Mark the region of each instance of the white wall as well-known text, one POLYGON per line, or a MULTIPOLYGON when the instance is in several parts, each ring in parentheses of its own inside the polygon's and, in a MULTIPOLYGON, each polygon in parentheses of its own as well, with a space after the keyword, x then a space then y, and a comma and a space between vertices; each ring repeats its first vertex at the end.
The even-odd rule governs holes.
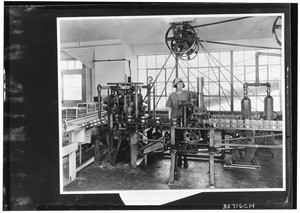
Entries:
MULTIPOLYGON (((107 85, 108 82, 119 82, 124 81, 125 72, 124 65, 125 62, 121 61, 120 62, 116 61, 118 62, 95 62, 95 66, 93 80, 93 96, 97 96, 97 85, 99 84, 103 85, 107 85)), ((100 46, 95 48, 95 60, 100 60, 119 59, 123 59, 125 55, 124 50, 122 45, 112 45, 108 46, 100 46)))
MULTIPOLYGON (((138 81, 136 80, 138 79, 133 78, 137 76, 137 56, 134 52, 133 47, 129 45, 123 45, 124 49, 125 57, 127 60, 130 60, 131 66, 130 64, 131 69, 131 73, 132 77, 131 81, 134 82, 138 81)), ((124 65, 125 65, 125 74, 128 76, 130 76, 130 72, 129 68, 128 63, 127 61, 124 65)))
MULTIPOLYGON (((124 82, 125 73, 128 77, 130 73, 129 68, 128 61, 117 61, 113 62, 95 62, 95 68, 93 71, 92 78, 93 92, 92 96, 97 96, 97 84, 106 85, 110 82, 124 82)), ((132 47, 128 45, 109 45, 105 46, 99 46, 95 47, 95 60, 123 59, 130 60, 131 64, 131 69, 132 75, 137 72, 137 58, 133 51, 132 47)), ((102 94, 105 95, 107 94, 105 90, 102 94)), ((137 79, 133 79, 133 81, 135 80, 137 79)))

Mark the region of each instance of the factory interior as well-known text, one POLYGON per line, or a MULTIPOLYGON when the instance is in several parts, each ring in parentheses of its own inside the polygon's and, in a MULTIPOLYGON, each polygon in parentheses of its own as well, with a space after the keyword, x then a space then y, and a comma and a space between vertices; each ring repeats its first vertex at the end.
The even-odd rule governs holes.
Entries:
POLYGON ((91 192, 115 190, 159 190, 182 189, 209 189, 213 190, 232 189, 284 189, 285 181, 284 101, 284 54, 282 18, 279 14, 249 15, 205 15, 118 17, 58 18, 58 67, 60 126, 60 184, 62 192, 91 192), (168 105, 171 96, 181 94, 179 82, 184 84, 183 91, 190 91, 193 97, 177 100, 176 104, 168 105), (179 110, 177 116, 169 116, 174 107, 179 110))

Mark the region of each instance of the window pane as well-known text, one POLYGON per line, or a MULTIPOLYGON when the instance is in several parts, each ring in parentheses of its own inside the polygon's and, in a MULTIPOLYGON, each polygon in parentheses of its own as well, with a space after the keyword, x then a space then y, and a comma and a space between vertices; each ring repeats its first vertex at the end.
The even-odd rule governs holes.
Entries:
POLYGON ((227 100, 225 97, 221 97, 221 101, 220 108, 221 111, 230 111, 230 99, 227 98, 227 100))
POLYGON ((257 98, 253 96, 249 96, 249 97, 251 101, 251 111, 253 112, 257 111, 256 108, 257 108, 256 101, 257 103, 257 98))
POLYGON ((260 55, 259 58, 259 65, 267 65, 268 63, 268 56, 264 55, 260 55))
POLYGON ((198 77, 202 77, 203 76, 205 80, 208 80, 209 76, 209 69, 207 68, 199 68, 198 71, 198 75, 196 75, 195 71, 194 74, 198 77))
POLYGON ((259 81, 262 83, 264 83, 268 81, 268 67, 266 66, 259 66, 259 81))
POLYGON ((158 68, 162 68, 164 64, 166 61, 165 55, 157 55, 157 66, 158 68))
POLYGON ((166 96, 165 83, 157 83, 156 86, 156 96, 166 96))
POLYGON ((138 72, 138 82, 147 83, 147 75, 146 70, 142 69, 139 69, 138 72))
POLYGON ((220 60, 221 66, 229 66, 230 64, 230 52, 220 52, 220 60))
POLYGON ((208 79, 211 81, 218 81, 219 79, 219 68, 214 67, 209 69, 209 74, 208 79))
POLYGON ((146 68, 146 56, 138 56, 138 68, 146 68))
POLYGON ((167 65, 167 68, 174 68, 175 66, 175 59, 173 55, 170 55, 170 58, 169 55, 167 55, 166 57, 166 61, 168 59, 167 63, 166 67, 167 65), (169 57, 169 59, 167 58, 169 57))
POLYGON ((246 73, 245 78, 246 82, 250 83, 254 83, 255 81, 255 67, 253 66, 248 67, 250 66, 246 67, 245 68, 245 75, 246 73))
POLYGON ((234 73, 233 80, 236 81, 237 81, 237 79, 243 82, 245 81, 244 71, 244 67, 242 66, 238 66, 240 67, 234 67, 233 70, 233 75, 234 73))
POLYGON ((244 65, 244 52, 242 51, 237 51, 233 52, 233 60, 234 66, 237 66, 244 65))
POLYGON ((243 97, 243 84, 240 82, 233 82, 233 86, 234 94, 233 92, 234 96, 239 97, 243 97))
MULTIPOLYGON (((173 87, 172 83, 168 83, 167 86, 166 91, 167 89, 166 93, 167 91, 167 98, 173 91, 173 87)), ((174 87, 174 89, 175 89, 175 88, 174 87)))
POLYGON ((282 107, 282 102, 280 96, 276 96, 274 97, 273 98, 273 110, 277 112, 280 111, 281 111, 282 107))
POLYGON ((75 69, 82 69, 82 63, 79 61, 75 61, 75 69))
POLYGON ((64 100, 82 100, 82 80, 81 75, 64 75, 63 78, 63 94, 64 100))
POLYGON ((208 61, 207 57, 205 53, 199 53, 199 67, 207 67, 208 65, 208 61))
POLYGON ((221 86, 220 91, 221 89, 221 96, 228 96, 228 100, 229 99, 231 98, 229 97, 231 94, 231 84, 227 82, 220 82, 221 86))
POLYGON ((282 57, 276 56, 269 56, 269 64, 277 64, 277 65, 281 64, 281 61, 282 57))
POLYGON ((189 85, 189 91, 192 91, 197 92, 197 82, 190 82, 189 85))
POLYGON ((210 105, 209 110, 216 111, 220 110, 219 109, 219 102, 218 104, 219 100, 218 99, 220 98, 210 98, 210 105))
POLYGON ((156 70, 156 74, 158 77, 157 82, 166 82, 166 70, 164 69, 158 69, 156 70))
POLYGON ((234 111, 241 111, 241 99, 235 98, 234 99, 234 111))
POLYGON ((209 111, 210 100, 209 102, 209 99, 211 98, 207 97, 204 97, 204 104, 209 111))
POLYGON ((266 87, 264 86, 260 86, 262 87, 257 87, 256 90, 257 95, 264 96, 268 95, 267 94, 266 91, 266 87))
POLYGON ((175 78, 175 68, 174 70, 172 69, 167 69, 166 71, 166 75, 167 81, 169 79, 168 83, 169 82, 173 82, 173 81, 175 78))
POLYGON ((230 67, 220 67, 220 81, 229 81, 230 83, 231 79, 230 67))
POLYGON ((245 65, 255 65, 255 51, 245 51, 245 65))
POLYGON ((189 73, 189 77, 190 81, 197 81, 198 73, 197 71, 193 69, 189 69, 188 71, 189 73))
MULTIPOLYGON (((264 111, 264 102, 263 102, 259 100, 257 100, 257 106, 256 110, 259 111, 264 111)), ((261 96, 260 95, 258 99, 261 98, 259 99, 264 100, 265 97, 261 96)))
POLYGON ((209 58, 211 58, 212 59, 210 63, 214 64, 213 63, 215 62, 216 64, 218 60, 219 62, 219 57, 220 53, 218 52, 213 52, 209 54, 208 53, 209 58))
POLYGON ((178 71, 178 77, 183 79, 184 82, 187 83, 187 79, 188 73, 187 75, 188 71, 187 73, 187 68, 181 67, 178 71))
POLYGON ((198 62, 199 58, 198 54, 194 59, 188 61, 188 67, 198 67, 199 66, 198 62))
POLYGON ((75 64, 73 60, 72 61, 68 61, 68 69, 75 69, 75 64))
POLYGON ((156 68, 156 57, 154 56, 147 56, 147 68, 156 68))
POLYGON ((281 78, 281 66, 279 65, 269 65, 269 80, 280 80, 281 78))
POLYGON ((208 90, 210 96, 211 95, 219 95, 219 87, 220 89, 219 84, 218 82, 211 82, 209 85, 209 92, 208 90))
POLYGON ((150 75, 153 79, 154 82, 157 76, 157 70, 155 69, 148 69, 147 72, 149 77, 150 75))
POLYGON ((67 68, 67 63, 69 62, 65 61, 61 61, 61 70, 66 70, 67 68))
POLYGON ((271 95, 282 95, 280 94, 281 86, 280 81, 270 81, 271 89, 271 95))

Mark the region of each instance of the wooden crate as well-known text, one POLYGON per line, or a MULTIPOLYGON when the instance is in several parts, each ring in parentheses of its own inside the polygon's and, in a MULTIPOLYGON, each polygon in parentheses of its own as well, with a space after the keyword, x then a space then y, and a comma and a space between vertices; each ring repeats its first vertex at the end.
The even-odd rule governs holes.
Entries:
POLYGON ((76 118, 79 118, 83 117, 87 115, 87 108, 85 107, 78 107, 77 110, 77 114, 76 118))
POLYGON ((97 106, 95 102, 89 102, 87 103, 81 103, 77 104, 77 107, 84 108, 86 109, 86 114, 89 114, 97 111, 97 106))
POLYGON ((67 110, 68 109, 64 108, 62 110, 62 119, 66 119, 67 114, 67 110))
POLYGON ((64 109, 66 110, 65 115, 66 113, 65 119, 67 120, 76 119, 77 117, 77 107, 69 107, 64 109))

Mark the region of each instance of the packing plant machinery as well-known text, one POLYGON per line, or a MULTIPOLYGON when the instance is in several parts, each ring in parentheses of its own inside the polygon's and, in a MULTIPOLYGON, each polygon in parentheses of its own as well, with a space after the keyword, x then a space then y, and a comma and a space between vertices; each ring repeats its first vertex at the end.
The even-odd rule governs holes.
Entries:
MULTIPOLYGON (((147 155, 159 152, 169 152, 171 156, 170 175, 169 182, 173 184, 178 170, 177 163, 178 155, 191 155, 198 156, 206 150, 210 167, 210 186, 214 187, 214 165, 215 157, 220 158, 224 163, 224 168, 260 169, 259 163, 255 158, 255 150, 261 148, 282 148, 282 145, 274 145, 274 137, 281 136, 282 126, 282 121, 273 120, 273 103, 268 83, 266 85, 268 89, 268 93, 265 99, 265 106, 264 117, 254 119, 251 110, 251 102, 247 95, 247 88, 249 84, 244 84, 245 95, 242 101, 242 109, 241 114, 230 114, 222 115, 210 112, 205 108, 203 97, 203 86, 204 78, 197 78, 197 90, 198 98, 195 100, 178 102, 181 107, 183 116, 175 118, 171 120, 164 120, 157 116, 154 109, 151 114, 151 108, 149 99, 152 93, 155 102, 155 92, 150 80, 147 85, 133 82, 122 82, 110 83, 106 86, 97 85, 98 97, 100 109, 102 104, 102 90, 108 90, 106 102, 107 118, 107 124, 103 126, 101 134, 105 135, 106 146, 108 150, 106 157, 111 164, 115 162, 122 143, 130 145, 131 166, 135 168, 144 160, 147 165, 147 155), (147 104, 143 103, 141 89, 147 89, 147 104)), ((101 155, 95 157, 95 163, 100 162, 101 155)), ((102 117, 100 111, 98 116, 102 117)))

